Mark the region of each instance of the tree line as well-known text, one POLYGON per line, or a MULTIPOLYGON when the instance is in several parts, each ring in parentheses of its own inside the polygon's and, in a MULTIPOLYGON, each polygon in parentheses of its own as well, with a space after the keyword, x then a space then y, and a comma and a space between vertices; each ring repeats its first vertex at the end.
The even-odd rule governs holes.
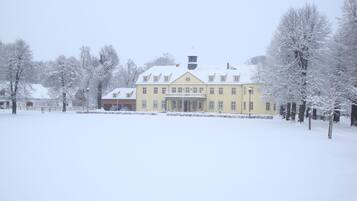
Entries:
POLYGON ((316 118, 318 112, 329 118, 331 130, 329 128, 329 138, 331 138, 332 132, 332 122, 340 120, 341 113, 351 115, 351 125, 357 126, 357 0, 345 0, 342 10, 343 15, 337 20, 339 21, 337 30, 333 33, 329 22, 325 16, 319 12, 316 6, 308 4, 300 8, 291 8, 283 15, 275 33, 267 50, 265 60, 259 65, 257 79, 264 84, 263 91, 266 99, 272 99, 281 105, 280 112, 287 120, 295 120, 297 115, 298 122, 303 122, 307 117, 310 123, 309 127, 311 130, 311 118, 316 118))
POLYGON ((120 87, 134 87, 136 80, 140 73, 153 66, 158 65, 168 65, 175 64, 174 57, 167 53, 146 63, 142 66, 138 66, 131 58, 123 65, 121 65, 117 51, 110 45, 104 46, 99 52, 97 56, 93 54, 88 46, 81 46, 78 57, 71 56, 67 57, 63 55, 58 56, 57 59, 50 61, 34 61, 30 46, 24 40, 20 39, 12 43, 4 43, 0 41, 0 81, 6 84, 6 91, 8 92, 13 114, 17 114, 17 100, 21 91, 28 91, 30 84, 41 84, 49 88, 51 97, 55 98, 61 101, 62 105, 62 111, 66 112, 69 99, 77 105, 83 105, 88 101, 90 105, 95 105, 96 108, 101 109, 101 105, 102 95, 115 88, 120 87))

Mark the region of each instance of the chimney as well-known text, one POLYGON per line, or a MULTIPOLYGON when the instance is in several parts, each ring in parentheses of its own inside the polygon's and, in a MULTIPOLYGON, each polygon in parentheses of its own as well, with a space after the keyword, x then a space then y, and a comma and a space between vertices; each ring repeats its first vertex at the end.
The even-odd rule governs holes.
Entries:
POLYGON ((181 64, 176 64, 176 67, 179 67, 180 65, 181 64))
POLYGON ((228 61, 227 64, 227 70, 230 69, 230 65, 228 61))

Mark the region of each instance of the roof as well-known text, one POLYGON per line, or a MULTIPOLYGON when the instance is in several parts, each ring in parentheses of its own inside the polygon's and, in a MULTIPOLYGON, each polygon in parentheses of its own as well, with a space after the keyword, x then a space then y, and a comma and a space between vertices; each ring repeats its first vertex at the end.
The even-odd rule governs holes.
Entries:
POLYGON ((112 91, 104 96, 103 97, 102 99, 111 99, 120 100, 124 99, 131 100, 135 100, 136 98, 136 89, 134 88, 117 88, 112 91))
POLYGON ((32 99, 51 99, 50 95, 49 94, 49 89, 40 84, 30 84, 30 86, 28 90, 28 94, 27 98, 32 99))
MULTIPOLYGON (((27 84, 25 88, 21 88, 19 89, 18 98, 35 99, 52 99, 50 96, 49 92, 49 88, 42 86, 44 85, 38 84, 27 84)), ((0 82, 0 90, 5 89, 9 95, 8 91, 9 85, 9 83, 7 82, 0 82)))
POLYGON ((244 84, 255 83, 252 79, 254 74, 256 71, 256 65, 238 65, 233 68, 227 69, 227 66, 221 67, 212 67, 203 65, 199 65, 197 69, 192 70, 188 70, 186 65, 183 66, 181 65, 178 67, 174 65, 168 66, 154 66, 142 73, 137 80, 136 84, 169 84, 188 72, 192 74, 206 84, 244 84), (239 76, 238 82, 235 80, 235 76, 239 76), (158 78, 154 82, 154 77, 158 78), (164 80, 166 76, 167 80, 164 80), (225 79, 221 79, 222 76, 225 79))

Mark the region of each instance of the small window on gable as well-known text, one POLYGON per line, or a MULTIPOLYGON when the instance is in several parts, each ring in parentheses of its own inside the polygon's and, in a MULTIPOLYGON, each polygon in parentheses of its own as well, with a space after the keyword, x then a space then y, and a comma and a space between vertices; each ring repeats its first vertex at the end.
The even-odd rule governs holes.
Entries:
POLYGON ((190 77, 186 77, 186 81, 189 82, 190 81, 190 77))
POLYGON ((239 82, 239 75, 235 75, 234 78, 234 82, 239 82))
POLYGON ((169 81, 169 76, 164 76, 164 81, 167 82, 169 81))
POLYGON ((221 82, 225 82, 226 81, 226 77, 227 76, 224 75, 220 76, 220 80, 221 82))
POLYGON ((147 82, 148 80, 148 76, 144 76, 143 79, 144 82, 147 82))
POLYGON ((214 80, 214 75, 209 75, 209 82, 213 82, 214 80))
POLYGON ((158 82, 159 80, 159 76, 154 76, 154 82, 158 82))

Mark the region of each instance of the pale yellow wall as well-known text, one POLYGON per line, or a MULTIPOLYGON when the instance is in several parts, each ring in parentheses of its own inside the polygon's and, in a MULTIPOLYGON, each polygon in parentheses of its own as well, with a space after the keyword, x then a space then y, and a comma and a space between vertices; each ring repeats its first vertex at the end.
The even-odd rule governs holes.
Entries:
POLYGON ((165 95, 167 94, 162 94, 162 88, 166 87, 166 93, 168 93, 168 90, 169 86, 167 85, 137 85, 136 89, 136 107, 137 111, 155 111, 162 112, 163 110, 161 103, 165 100, 165 95), (144 108, 142 108, 142 101, 145 100, 146 100, 147 105, 146 109, 144 108), (157 109, 154 109, 153 104, 155 100, 158 102, 158 105, 157 109), (158 94, 154 94, 154 88, 157 87, 158 89, 158 94), (147 94, 143 94, 143 88, 145 87, 147 91, 147 94))
MULTIPOLYGON (((187 73, 182 76, 170 84, 166 85, 159 84, 155 85, 151 84, 145 85, 137 85, 137 91, 136 107, 137 111, 153 111, 162 112, 164 111, 162 107, 161 102, 165 100, 165 96, 172 93, 171 91, 174 86, 176 89, 176 94, 180 94, 178 92, 178 88, 181 87, 183 88, 183 93, 185 93, 185 88, 188 87, 190 88, 190 93, 193 93, 192 89, 195 87, 197 88, 197 94, 199 94, 199 87, 204 89, 202 93, 206 95, 206 100, 204 104, 204 111, 207 112, 238 113, 249 114, 248 106, 249 108, 249 97, 248 88, 251 87, 253 88, 253 93, 251 97, 253 104, 253 110, 251 110, 251 114, 275 114, 274 107, 274 103, 271 102, 270 111, 266 111, 266 102, 262 98, 261 90, 260 89, 260 85, 256 84, 219 84, 213 85, 209 84, 205 84, 200 80, 191 74, 187 73), (236 111, 231 111, 231 104, 232 100, 236 102, 236 111), (221 112, 218 108, 218 102, 223 100, 223 109, 221 112), (209 110, 209 102, 214 100, 214 110, 209 110), (142 100, 146 100, 147 104, 146 109, 142 108, 142 100), (156 109, 152 106, 155 99, 158 103, 158 108, 156 109), (236 95, 232 95, 231 92, 232 88, 236 88, 236 95), (162 94, 162 88, 166 86, 166 94, 162 94), (147 94, 143 94, 143 87, 146 87, 147 91, 147 94), (154 94, 154 89, 156 86, 158 89, 158 94, 154 94), (214 88, 214 94, 210 94, 210 88, 214 88), (223 88, 223 94, 219 94, 219 88, 223 88), (246 108, 244 111, 243 105, 246 101, 246 108), (246 92, 244 95, 244 88, 246 88, 246 92), (189 81, 185 80, 189 76, 189 81)), ((168 103, 167 108, 172 108, 168 103)))
POLYGON ((263 98, 261 90, 261 85, 257 84, 244 84, 246 85, 242 85, 243 100, 243 103, 246 102, 246 107, 244 111, 243 104, 242 105, 242 113, 245 114, 249 114, 249 88, 251 88, 253 89, 253 93, 251 96, 251 100, 253 103, 253 110, 251 110, 251 114, 271 114, 271 115, 276 113, 276 111, 274 111, 274 103, 272 102, 270 102, 270 109, 268 112, 266 109, 266 102, 263 98), (244 92, 244 87, 246 92, 245 94, 244 92))

